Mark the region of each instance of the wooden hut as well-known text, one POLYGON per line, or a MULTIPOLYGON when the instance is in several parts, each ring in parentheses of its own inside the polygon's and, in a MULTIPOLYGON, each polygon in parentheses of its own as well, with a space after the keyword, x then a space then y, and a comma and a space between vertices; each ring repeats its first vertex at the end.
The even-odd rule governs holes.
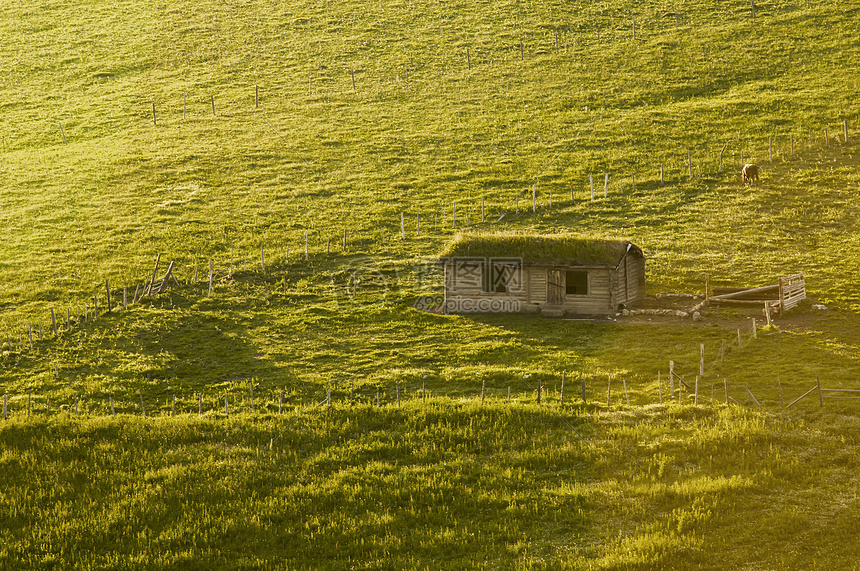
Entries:
POLYGON ((463 235, 457 236, 438 261, 444 266, 445 313, 460 313, 538 312, 549 317, 612 315, 621 308, 628 306, 645 297, 645 258, 641 249, 628 241, 589 239, 565 235, 490 234, 479 235, 463 235))

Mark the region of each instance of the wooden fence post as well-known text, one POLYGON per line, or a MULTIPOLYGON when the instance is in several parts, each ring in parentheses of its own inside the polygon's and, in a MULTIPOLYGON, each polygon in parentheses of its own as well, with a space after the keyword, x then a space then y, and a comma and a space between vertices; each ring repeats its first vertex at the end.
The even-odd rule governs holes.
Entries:
POLYGON ((537 404, 541 403, 542 383, 540 379, 538 379, 537 390, 537 404))
POLYGON ((843 120, 844 138, 845 143, 849 142, 848 141, 848 122, 847 118, 843 120))
POLYGON ((481 398, 481 403, 483 406, 485 399, 485 380, 482 379, 481 398))
POLYGON ((202 393, 198 393, 198 414, 202 416, 203 412, 203 406, 202 393))
POLYGON ((533 184, 532 191, 532 193, 533 213, 536 212, 536 184, 533 184))
POLYGON ((57 324, 54 310, 52 307, 50 311, 51 315, 52 326, 54 337, 56 337, 58 333, 57 324))
POLYGON ((819 399, 820 407, 823 407, 823 399, 821 386, 820 375, 816 375, 817 384, 817 388, 819 399))
POLYGON ((670 390, 670 401, 674 396, 674 362, 670 360, 669 365, 669 370, 670 390))
POLYGON ((142 393, 140 389, 137 390, 137 391, 139 395, 141 407, 141 412, 143 417, 145 418, 146 416, 144 400, 143 401, 142 393))
POLYGON ((565 384, 566 372, 564 371, 563 370, 561 382, 560 403, 559 402, 560 406, 563 406, 564 402, 564 392, 565 384))
POLYGON ((581 377, 581 396, 583 403, 586 403, 586 381, 585 377, 581 377))
POLYGON ((704 344, 700 344, 700 355, 699 372, 699 376, 703 376, 704 374, 704 344))
POLYGON ((109 284, 109 281, 106 279, 105 281, 106 291, 107 313, 111 313, 112 311, 111 292, 109 284))
POLYGON ((226 395, 224 399, 225 412, 225 416, 228 417, 229 417, 228 401, 228 397, 226 395))
POLYGON ((279 404, 278 411, 280 415, 282 413, 283 403, 283 390, 282 388, 279 392, 279 404))
POLYGON ((400 214, 401 230, 401 234, 402 240, 406 240, 405 228, 404 213, 402 210, 400 214))
POLYGON ((699 383, 700 376, 697 375, 696 378, 695 382, 694 395, 694 405, 698 405, 699 383))
POLYGON ((212 298, 213 288, 213 263, 211 257, 209 260, 209 279, 208 298, 212 298))
POLYGON ((608 172, 606 172, 604 178, 604 198, 607 198, 608 194, 608 182, 609 176, 608 172))

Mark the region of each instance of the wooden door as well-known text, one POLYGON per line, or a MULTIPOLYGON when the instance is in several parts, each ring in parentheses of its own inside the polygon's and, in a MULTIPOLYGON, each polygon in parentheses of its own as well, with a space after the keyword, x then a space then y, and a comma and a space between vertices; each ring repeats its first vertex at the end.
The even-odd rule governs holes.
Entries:
POLYGON ((565 293, 565 275, 563 271, 559 270, 549 270, 547 278, 547 305, 560 305, 564 303, 565 293))

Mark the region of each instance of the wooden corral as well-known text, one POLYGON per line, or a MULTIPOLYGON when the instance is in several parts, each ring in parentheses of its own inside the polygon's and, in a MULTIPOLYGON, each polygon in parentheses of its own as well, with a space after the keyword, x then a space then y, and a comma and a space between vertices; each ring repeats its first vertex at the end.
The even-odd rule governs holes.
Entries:
POLYGON ((612 315, 621 308, 645 298, 645 258, 641 249, 630 242, 618 240, 597 240, 566 236, 510 234, 462 235, 456 238, 440 259, 445 271, 445 313, 489 313, 516 312, 537 313, 549 317, 612 315))

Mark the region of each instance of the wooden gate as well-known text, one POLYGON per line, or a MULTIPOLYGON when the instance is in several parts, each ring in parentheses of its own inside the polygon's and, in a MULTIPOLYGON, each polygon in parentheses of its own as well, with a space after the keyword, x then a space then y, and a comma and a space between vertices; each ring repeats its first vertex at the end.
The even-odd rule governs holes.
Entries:
POLYGON ((565 275, 563 271, 559 270, 549 270, 547 280, 547 305, 560 305, 564 303, 565 293, 565 275))

